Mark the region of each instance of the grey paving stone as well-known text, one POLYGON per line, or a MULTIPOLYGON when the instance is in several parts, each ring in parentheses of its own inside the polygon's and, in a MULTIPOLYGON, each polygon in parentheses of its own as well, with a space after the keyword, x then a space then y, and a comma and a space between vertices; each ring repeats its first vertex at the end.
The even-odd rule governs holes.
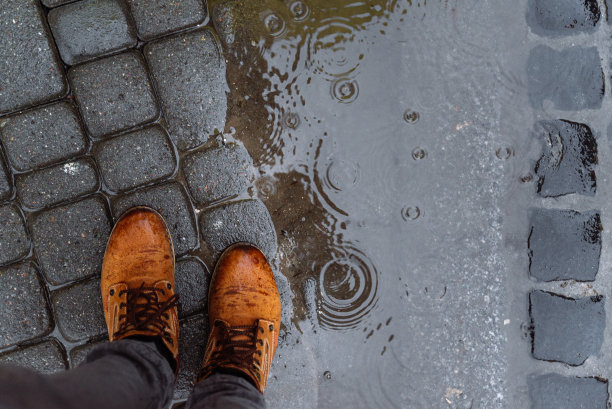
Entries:
POLYGON ((41 0, 42 4, 50 8, 58 6, 76 1, 79 1, 77 0, 41 0))
POLYGON ((103 55, 123 50, 135 46, 137 42, 135 33, 129 22, 128 17, 129 12, 123 3, 117 0, 84 0, 52 9, 48 15, 48 21, 61 57, 66 64, 73 65, 84 62, 103 55))
POLYGON ((92 162, 86 159, 79 160, 58 165, 28 174, 18 176, 16 182, 18 195, 25 207, 33 209, 37 209, 52 205, 73 198, 96 191, 99 184, 98 178, 92 162))
POLYGON ((0 201, 6 200, 6 199, 10 198, 12 190, 11 188, 12 182, 5 164, 0 152, 0 201))
POLYGON ((532 291, 530 295, 530 311, 533 334, 532 352, 534 357, 541 360, 563 362, 574 366, 581 365, 589 356, 598 354, 602 345, 605 326, 604 296, 596 296, 577 299, 568 298, 542 291, 532 291))
POLYGON ((179 313, 180 317, 186 316, 194 313, 198 311, 207 309, 208 290, 210 275, 205 265, 200 261, 196 259, 186 259, 176 263, 175 274, 175 279, 176 291, 179 296, 179 313))
POLYGON ((208 28, 149 43, 145 48, 144 54, 149 64, 160 99, 170 136, 181 150, 192 148, 203 144, 216 129, 223 131, 227 105, 225 71, 225 62, 220 50, 220 46, 212 32, 208 28))
POLYGON ((529 0, 528 5, 527 21, 532 31, 537 34, 542 35, 559 35, 576 34, 582 32, 590 32, 594 31, 597 24, 601 17, 601 13, 598 5, 597 0, 529 0))
POLYGON ((24 220, 19 210, 15 205, 7 204, 0 207, 0 265, 9 263, 19 259, 27 255, 30 249, 30 244, 26 230, 24 220))
POLYGON ((45 298, 35 269, 29 262, 0 268, 0 347, 5 347, 44 335, 51 331, 51 323, 45 298))
POLYGON ((14 351, 0 357, 0 364, 7 364, 30 368, 40 373, 46 374, 50 374, 65 370, 67 367, 61 347, 57 341, 46 341, 39 344, 14 351))
POLYGON ((58 98, 67 93, 68 88, 52 42, 43 22, 42 11, 36 0, 13 0, 2 2, 0 9, 0 31, 2 39, 0 43, 0 114, 18 110, 32 105, 39 104, 58 98))
POLYGON ((219 253, 232 244, 238 242, 248 242, 258 246, 266 255, 270 259, 274 257, 277 245, 275 229, 266 206, 259 200, 244 200, 212 208, 202 213, 200 223, 202 238, 211 248, 214 252, 219 253))
POLYGON ((205 205, 223 199, 236 196, 245 191, 254 179, 254 170, 251 158, 244 147, 234 143, 194 153, 184 158, 183 171, 191 194, 195 202, 201 205, 205 205))
POLYGON ((79 283, 67 288, 63 288, 52 293, 52 302, 56 313, 57 325, 64 336, 71 341, 77 341, 97 336, 103 334, 107 331, 103 313, 102 300, 100 292, 100 280, 97 278, 79 283))
POLYGON ((174 394, 174 400, 187 399, 194 385, 203 360, 209 330, 207 318, 200 315, 185 320, 181 322, 180 328, 179 351, 180 367, 174 394))
POLYGON ((143 61, 137 52, 128 52, 119 55, 108 57, 71 68, 69 72, 69 76, 78 105, 88 131, 95 137, 99 137, 118 132, 152 121, 158 116, 159 111, 148 76, 145 70, 143 61))
POLYGON ((128 195, 124 195, 114 202, 113 206, 113 210, 115 217, 119 217, 123 212, 132 207, 142 205, 151 207, 158 211, 165 218, 170 230, 176 254, 181 255, 198 246, 198 241, 193 212, 185 191, 178 183, 173 182, 136 191, 128 195))
POLYGON ((23 172, 68 159, 76 156, 86 151, 88 144, 86 137, 78 119, 76 110, 72 104, 65 102, 59 102, 0 120, 0 137, 5 148, 8 159, 14 169, 23 172))
POLYGON ((101 270, 102 259, 111 229, 111 224, 106 212, 104 203, 102 199, 94 197, 82 201, 39 213, 32 220, 31 227, 36 256, 48 281, 55 285, 59 285, 96 274, 101 270))
POLYGON ((530 275, 540 281, 566 280, 571 279, 579 281, 594 281, 598 272, 602 243, 601 238, 602 225, 599 214, 595 210, 581 213, 569 210, 547 209, 529 209, 529 217, 531 228, 528 242, 530 263, 529 267, 530 275))
POLYGON ((550 100, 555 109, 563 110, 600 109, 605 89, 604 80, 600 57, 596 47, 584 48, 577 46, 558 51, 546 46, 538 46, 531 50, 527 63, 528 83, 528 90, 530 102, 534 109, 543 109, 544 100, 550 100))
POLYGON ((528 377, 529 394, 533 409, 604 409, 608 408, 608 380, 597 378, 589 378, 567 377, 553 373, 541 375, 532 375, 528 377))
POLYGON ((535 136, 542 139, 543 151, 542 155, 535 167, 535 172, 538 178, 537 191, 540 196, 547 197, 554 197, 574 193, 590 196, 594 196, 596 192, 596 180, 595 169, 598 159, 597 143, 589 127, 583 124, 562 120, 553 120, 551 121, 541 121, 536 124, 535 136))
POLYGON ((144 40, 147 40, 185 28, 203 23, 207 16, 207 10, 203 0, 127 0, 133 17, 135 21, 139 37, 144 40))
POLYGON ((177 162, 174 151, 165 131, 160 126, 154 126, 117 137, 102 143, 95 148, 95 156, 100 168, 102 176, 109 189, 116 191, 123 191, 170 176, 174 171, 177 162))

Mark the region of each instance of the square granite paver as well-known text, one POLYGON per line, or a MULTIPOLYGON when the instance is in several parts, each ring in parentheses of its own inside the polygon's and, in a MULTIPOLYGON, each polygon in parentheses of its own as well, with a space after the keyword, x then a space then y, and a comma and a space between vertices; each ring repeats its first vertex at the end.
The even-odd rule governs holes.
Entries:
POLYGON ((12 0, 2 2, 0 9, 0 32, 2 36, 0 43, 0 114, 18 110, 32 105, 39 104, 58 98, 66 94, 68 89, 63 73, 63 69, 59 62, 52 42, 43 21, 42 11, 36 0, 12 0))
POLYGON ((107 330, 103 312, 102 299, 100 291, 100 279, 96 278, 87 281, 79 283, 67 288, 63 288, 53 292, 51 296, 53 305, 56 313, 57 325, 64 336, 71 341, 77 341, 94 337, 104 334, 107 330))
POLYGON ((35 268, 28 262, 7 267, 0 268, 0 348, 8 346, 44 335, 51 331, 51 321, 49 317, 47 304, 35 268))
POLYGON ((531 228, 528 243, 530 260, 529 269, 530 275, 536 279, 542 281, 564 280, 571 279, 579 281, 593 281, 598 273, 602 242, 601 241, 601 233, 602 227, 599 212, 593 211, 580 213, 570 210, 546 209, 529 209, 529 217, 531 228))
POLYGON ((534 357, 541 360, 562 362, 574 366, 581 365, 589 356, 599 354, 603 340, 605 325, 605 319, 604 296, 597 296, 574 299, 542 291, 532 291, 529 298, 530 302, 530 313, 533 330, 532 352, 534 357))
POLYGON ((541 121, 536 124, 534 136, 542 140, 543 152, 535 167, 535 172, 538 178, 537 185, 537 191, 540 196, 547 197, 554 197, 574 193, 590 196, 594 196, 596 192, 596 180, 595 169, 598 159, 597 143, 589 127, 583 124, 562 120, 553 120, 551 121, 541 121))
POLYGON ((254 170, 252 160, 245 148, 239 145, 231 143, 223 146, 193 153, 185 158, 183 164, 183 170, 191 195, 196 203, 204 205, 243 193, 254 179, 254 170))
POLYGON ((154 120, 158 116, 159 111, 148 76, 139 52, 128 52, 118 55, 108 57, 71 68, 69 72, 69 76, 78 105, 86 126, 91 135, 95 137, 100 137, 119 132, 154 120))
POLYGON ((130 23, 126 6, 120 0, 84 0, 53 9, 48 13, 48 21, 61 57, 67 65, 74 65, 107 54, 135 46, 137 42, 135 33, 130 23))
POLYGON ((1 154, 1 149, 0 151, 0 202, 9 198, 10 198, 12 191, 11 187, 12 181, 10 177, 1 154))
POLYGON ((114 191, 123 191, 148 183, 165 178, 173 174, 176 167, 177 160, 170 141, 164 129, 159 126, 154 126, 130 133, 105 141, 97 146, 95 150, 95 156, 100 168, 104 180, 108 188, 114 191))
POLYGON ((179 316, 182 318, 198 311, 207 309, 208 290, 210 277, 208 270, 204 264, 196 258, 191 259, 185 259, 176 263, 175 276, 176 293, 179 294, 179 316))
POLYGON ((11 204, 0 206, 0 265, 9 263, 19 259, 27 255, 30 249, 30 244, 25 226, 25 222, 18 208, 11 204))
POLYGON ((197 376, 202 364, 209 330, 207 317, 200 315, 181 321, 180 329, 179 350, 180 367, 178 377, 175 388, 174 397, 175 400, 180 400, 188 398, 194 386, 197 376))
POLYGON ((155 41, 145 46, 144 53, 150 68, 160 99, 170 136, 181 150, 192 148, 203 144, 216 129, 220 131, 224 129, 227 104, 225 70, 225 64, 218 42, 211 30, 207 28, 155 41))
POLYGON ((592 378, 567 377, 560 375, 551 373, 542 375, 532 375, 528 377, 529 394, 532 404, 531 409, 608 409, 608 381, 603 379, 592 378))
POLYGON ((36 255, 47 278, 52 284, 57 285, 83 278, 99 273, 106 245, 111 229, 111 224, 107 214, 106 207, 103 200, 97 197, 93 197, 75 203, 39 213, 34 216, 31 226, 36 255))
POLYGON ((6 364, 15 365, 32 369, 39 373, 50 374, 58 372, 67 369, 65 358, 59 343, 54 340, 50 340, 31 346, 0 356, 0 364, 6 364))
POLYGON ((13 116, 0 119, 0 137, 5 148, 8 159, 14 169, 23 172, 48 165, 54 162, 62 161, 77 156, 87 150, 88 144, 85 134, 77 115, 76 108, 69 102, 60 102, 38 108, 13 116))
POLYGON ((147 40, 195 25, 203 23, 207 16, 207 10, 203 0, 127 0, 137 27, 138 35, 142 40, 147 40))
POLYGON ((16 182, 18 195, 24 205, 31 209, 38 209, 52 205, 70 199, 96 191, 98 189, 99 181, 92 161, 86 159, 82 159, 77 161, 61 164, 28 174, 18 176, 16 182))
POLYGON ((176 254, 181 255, 198 246, 198 240, 193 211, 186 193, 180 184, 172 182, 166 184, 138 190, 132 193, 122 196, 113 203, 113 213, 116 218, 131 207, 142 205, 151 207, 158 211, 165 219, 168 225, 172 238, 176 254))
POLYGON ((567 48, 559 51, 543 45, 539 45, 532 49, 528 58, 527 67, 529 100, 533 108, 539 110, 543 109, 545 100, 549 100, 555 109, 570 111, 586 109, 600 109, 605 91, 604 75, 602 69, 600 56, 596 47, 590 47, 586 48, 577 46, 567 48))

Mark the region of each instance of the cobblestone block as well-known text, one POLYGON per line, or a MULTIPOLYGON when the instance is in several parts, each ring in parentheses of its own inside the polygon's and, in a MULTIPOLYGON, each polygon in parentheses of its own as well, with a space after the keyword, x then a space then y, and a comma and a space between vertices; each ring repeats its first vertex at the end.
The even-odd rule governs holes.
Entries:
POLYGON ((528 81, 528 90, 530 102, 533 108, 541 111, 545 100, 550 100, 555 109, 564 110, 600 109, 605 89, 604 80, 600 57, 596 47, 584 48, 575 46, 558 51, 546 46, 538 46, 531 50, 527 63, 528 81))
POLYGON ((227 204, 209 209, 201 214, 200 225, 203 240, 211 247, 213 251, 219 253, 232 244, 238 242, 249 242, 259 247, 266 255, 270 259, 274 257, 277 245, 274 227, 266 206, 259 200, 245 200, 227 204))
POLYGON ((21 172, 27 171, 57 162, 69 159, 82 153, 87 149, 88 145, 84 132, 77 117, 76 111, 70 103, 60 102, 0 120, 0 137, 5 148, 8 159, 13 168, 21 172))
POLYGON ((66 94, 68 89, 61 66, 56 55, 53 44, 43 22, 42 12, 36 0, 3 1, 0 10, 0 32, 2 36, 0 43, 0 114, 18 110, 29 106, 46 102, 66 94))
POLYGON ((97 278, 65 288, 56 291, 52 293, 52 301, 56 312, 57 324, 63 335, 70 341, 77 341, 97 336, 103 334, 107 331, 103 311, 102 301, 100 291, 100 280, 97 278))
POLYGON ((7 364, 30 368, 40 373, 46 374, 50 374, 65 370, 67 367, 60 345, 57 341, 46 341, 39 344, 14 351, 0 357, 0 364, 7 364))
POLYGON ((219 200, 236 196, 245 191, 254 178, 254 171, 252 161, 248 153, 244 147, 234 144, 227 145, 203 151, 197 152, 186 157, 184 161, 183 168, 188 187, 195 202, 201 205, 205 205, 219 200))
POLYGON ((12 192, 11 185, 12 183, 6 167, 1 155, 1 150, 0 153, 0 201, 7 199, 11 196, 11 190, 12 192))
POLYGON ((225 71, 225 63, 217 40, 209 29, 203 29, 150 43, 145 48, 145 56, 149 64, 157 88, 170 136, 181 150, 193 148, 204 143, 215 130, 223 130, 227 105, 225 71))
POLYGON ((0 268, 0 347, 4 347, 44 335, 51 331, 51 324, 45 299, 36 271, 33 266, 27 263, 0 268))
POLYGON ((580 32, 590 32, 594 31, 597 24, 601 17, 601 13, 596 0, 529 0, 528 6, 527 21, 532 31, 537 34, 542 35, 559 35, 576 34, 580 32))
POLYGON ((75 197, 96 191, 98 189, 99 181, 93 163, 85 159, 58 165, 25 175, 21 175, 17 177, 17 185, 18 195, 26 207, 33 209, 37 209, 52 205, 75 197))
POLYGON ((159 186, 139 190, 128 195, 120 197, 113 205, 113 210, 115 217, 119 217, 123 212, 134 206, 142 205, 151 207, 158 211, 165 219, 170 230, 176 254, 181 255, 198 246, 198 241, 194 218, 194 214, 184 189, 177 183, 172 182, 159 186))
POLYGON ((180 330, 179 351, 179 357, 181 364, 175 389, 174 396, 174 400, 186 399, 188 398, 194 386, 197 376, 202 364, 209 330, 207 319, 200 315, 185 320, 181 322, 180 330))
POLYGON ((158 117, 159 111, 149 79, 140 56, 137 52, 128 52, 123 54, 109 57, 71 68, 69 76, 77 102, 87 128, 93 137, 99 137, 118 132, 149 122, 158 117))
POLYGON ((50 8, 55 7, 72 2, 76 1, 74 0, 41 0, 42 4, 50 8))
POLYGON ((43 271, 49 282, 58 285, 96 274, 101 270, 102 259, 111 229, 111 225, 102 200, 98 198, 89 198, 82 201, 40 213, 35 216, 31 225, 35 251, 43 271))
POLYGON ((608 408, 608 380, 597 378, 590 378, 568 377, 552 373, 541 375, 531 375, 528 379, 529 394, 532 404, 531 409, 573 409, 577 408, 586 409, 604 409, 608 408))
POLYGON ((197 259, 186 259, 176 263, 175 276, 176 291, 179 296, 179 315, 182 317, 207 308, 208 290, 210 275, 205 265, 197 259))
POLYGON ((74 65, 107 54, 119 51, 136 45, 137 41, 135 33, 128 20, 128 11, 124 4, 117 0, 84 0, 53 9, 48 13, 48 21, 61 57, 67 65, 74 65))
POLYGON ((103 341, 101 342, 87 343, 75 348, 70 351, 71 364, 71 368, 75 368, 85 361, 85 359, 90 352, 96 347, 109 341, 103 341))
POLYGON ((541 291, 532 291, 530 295, 530 311, 533 334, 532 352, 534 357, 541 360, 562 362, 574 366, 581 365, 588 357, 599 353, 603 339, 605 320, 604 296, 596 296, 577 299, 567 298, 559 295, 541 291))
POLYGON ((98 163, 104 180, 109 189, 116 191, 124 191, 140 185, 162 179, 173 174, 176 164, 176 160, 173 148, 164 130, 159 125, 127 134, 108 140, 96 147, 95 157, 98 163))
POLYGON ((207 11, 205 6, 203 0, 127 0, 137 27, 138 36, 144 40, 148 40, 163 35, 185 28, 203 23, 207 16, 207 11))
POLYGON ((9 263, 19 259, 27 255, 30 248, 30 243, 26 232, 24 220, 22 217, 18 208, 10 204, 0 206, 0 265, 9 263))
POLYGON ((543 153, 535 167, 535 172, 538 178, 537 191, 540 196, 547 197, 554 197, 574 193, 590 196, 594 196, 596 192, 596 180, 595 169, 598 159, 597 143, 589 127, 583 124, 562 120, 555 120, 551 121, 541 121, 536 124, 536 132, 543 140, 543 153))
POLYGON ((579 281, 594 281, 599 268, 599 262, 602 244, 601 237, 602 227, 599 214, 595 211, 579 213, 571 210, 545 209, 530 209, 529 216, 531 227, 528 243, 530 260, 529 269, 531 276, 541 281, 567 280, 571 279, 579 281))

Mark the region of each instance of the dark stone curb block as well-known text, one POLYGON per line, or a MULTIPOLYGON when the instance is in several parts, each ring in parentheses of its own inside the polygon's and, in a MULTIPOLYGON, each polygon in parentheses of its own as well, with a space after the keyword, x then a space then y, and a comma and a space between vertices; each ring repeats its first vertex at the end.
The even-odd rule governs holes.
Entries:
POLYGON ((13 352, 0 356, 0 364, 8 364, 15 365, 32 369, 39 373, 46 374, 50 374, 62 371, 68 368, 65 361, 61 345, 55 340, 50 341, 46 341, 36 345, 23 348, 13 352))
POLYGON ((608 381, 604 379, 594 378, 567 377, 556 374, 545 374, 543 375, 531 375, 528 379, 529 393, 532 404, 531 409, 608 409, 608 381))

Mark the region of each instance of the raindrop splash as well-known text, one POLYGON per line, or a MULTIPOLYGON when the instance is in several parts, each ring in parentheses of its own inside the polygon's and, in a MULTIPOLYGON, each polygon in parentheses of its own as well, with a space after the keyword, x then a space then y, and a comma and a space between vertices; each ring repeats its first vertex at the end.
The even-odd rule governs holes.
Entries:
POLYGON ((412 158, 415 160, 421 160, 426 158, 427 157, 427 153, 423 148, 417 147, 413 149, 412 154, 412 158))
POLYGON ((358 85, 356 80, 345 78, 335 81, 332 85, 332 96, 339 102, 347 104, 353 102, 357 97, 359 93, 358 85))
POLYGON ((412 124, 417 123, 420 118, 420 114, 417 112, 409 109, 407 110, 406 110, 403 117, 405 122, 412 124))
POLYGON ((418 219, 421 215, 421 211, 419 207, 411 207, 407 206, 402 209, 402 217, 404 221, 409 221, 418 219))

